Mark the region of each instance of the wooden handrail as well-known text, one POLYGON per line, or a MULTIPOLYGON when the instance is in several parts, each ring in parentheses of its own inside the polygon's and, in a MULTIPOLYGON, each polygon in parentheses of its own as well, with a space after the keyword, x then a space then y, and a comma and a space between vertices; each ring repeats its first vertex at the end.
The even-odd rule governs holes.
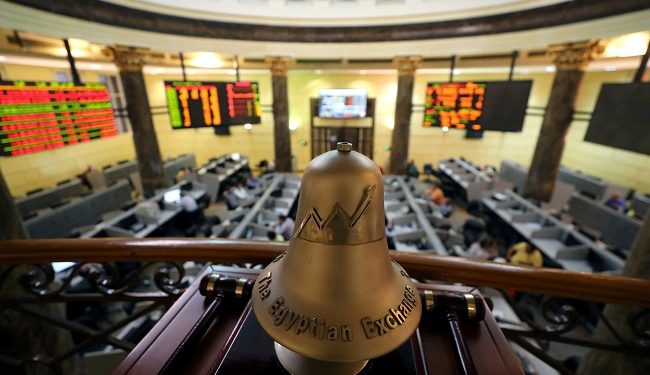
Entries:
MULTIPOLYGON (((469 260, 462 258, 391 251, 391 256, 407 270, 412 277, 424 279, 509 289, 598 302, 650 307, 650 280, 543 268, 523 267, 484 261, 469 260)), ((224 263, 268 262, 287 249, 287 243, 220 239, 140 239, 107 238, 86 240, 76 239, 0 241, 0 264, 33 264, 57 261, 95 262, 112 261, 200 261, 224 263)))

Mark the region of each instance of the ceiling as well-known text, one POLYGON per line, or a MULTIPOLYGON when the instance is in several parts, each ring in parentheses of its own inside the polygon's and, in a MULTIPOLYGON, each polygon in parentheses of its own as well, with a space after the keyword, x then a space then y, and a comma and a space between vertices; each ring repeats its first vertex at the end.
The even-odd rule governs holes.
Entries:
POLYGON ((566 0, 393 0, 195 0, 189 1, 167 0, 104 0, 110 3, 157 13, 200 19, 272 25, 349 26, 398 24, 440 21, 492 15, 512 12, 566 2, 566 0))
MULTIPOLYGON (((508 56, 513 50, 525 51, 543 50, 550 44, 611 37, 650 29, 650 3, 646 0, 534 1, 494 0, 252 0, 112 0, 108 1, 68 0, 41 2, 34 0, 0 0, 0 28, 42 35, 56 39, 73 38, 85 40, 97 45, 120 44, 147 48, 172 55, 182 52, 208 51, 231 57, 237 55, 247 60, 263 60, 264 56, 275 55, 291 56, 300 59, 315 59, 314 66, 323 65, 323 60, 368 59, 385 59, 388 66, 393 57, 401 55, 415 55, 427 57, 438 57, 499 54, 508 56), (195 26, 191 17, 237 20, 236 12, 242 12, 248 4, 260 4, 261 9, 279 7, 290 25, 306 20, 316 22, 307 15, 346 13, 332 22, 359 17, 372 24, 385 17, 384 10, 392 1, 399 1, 401 13, 395 17, 427 16, 427 24, 395 25, 396 30, 418 25, 426 32, 437 28, 445 31, 445 25, 457 25, 447 34, 441 34, 434 38, 397 39, 393 41, 359 42, 307 42, 292 40, 290 36, 303 29, 316 33, 337 31, 341 35, 350 35, 364 28, 367 35, 371 35, 373 30, 383 31, 393 26, 335 27, 303 27, 250 25, 248 32, 259 40, 240 40, 224 37, 203 35, 200 31, 211 32, 210 21, 191 33, 165 31, 166 23, 139 18, 144 25, 117 26, 125 17, 108 18, 99 4, 105 4, 119 10, 125 5, 139 13, 138 17, 159 14, 164 16, 157 21, 171 20, 179 25, 195 26), (489 28, 493 19, 506 26, 511 19, 525 25, 530 19, 516 16, 525 13, 535 17, 540 6, 551 7, 573 6, 576 14, 586 19, 579 22, 568 22, 566 13, 559 16, 552 13, 550 18, 558 20, 552 26, 529 29, 501 29, 498 33, 482 32, 477 23, 455 18, 465 15, 481 21, 480 26, 489 28), (632 9, 607 17, 603 15, 601 6, 598 18, 583 17, 595 8, 577 4, 597 4, 632 9), (91 10, 82 15, 68 16, 61 10, 64 4, 68 4, 68 11, 78 4, 81 10, 91 10), (264 30, 291 31, 280 36, 289 40, 280 41, 263 34, 264 30), (436 12, 420 11, 418 16, 414 10, 435 7, 436 12), (42 5, 52 11, 36 9, 42 5), (226 10, 231 10, 232 14, 224 15, 226 10)), ((245 26, 215 21, 214 25, 226 30, 245 26)), ((267 16, 269 22, 278 21, 275 17, 267 16)))

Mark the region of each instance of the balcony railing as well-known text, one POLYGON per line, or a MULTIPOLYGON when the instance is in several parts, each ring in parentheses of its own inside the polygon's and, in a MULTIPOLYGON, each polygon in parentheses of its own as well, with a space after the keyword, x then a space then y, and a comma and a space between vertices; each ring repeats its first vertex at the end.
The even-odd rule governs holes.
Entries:
MULTIPOLYGON (((33 240, 0 242, 0 301, 0 312, 13 311, 67 331, 75 337, 73 346, 57 353, 0 353, 0 365, 18 368, 38 365, 47 367, 54 373, 61 373, 63 362, 100 344, 128 352, 135 344, 115 334, 128 325, 156 311, 165 311, 184 290, 184 261, 236 264, 266 264, 287 249, 286 243, 231 240, 156 239, 140 240, 111 238, 86 240, 33 240), (114 305, 118 303, 130 307, 127 315, 111 321, 100 328, 92 327, 52 312, 47 307, 54 303, 114 305), (54 275, 50 262, 77 262, 63 274, 54 275), (19 290, 6 288, 8 283, 16 283, 19 290), (72 286, 81 283, 85 288, 75 290, 72 286)), ((563 374, 574 373, 560 361, 542 350, 552 342, 648 357, 650 353, 650 281, 624 277, 549 269, 521 267, 498 263, 468 260, 461 258, 398 252, 391 252, 391 257, 406 269, 412 277, 426 281, 458 283, 497 290, 494 295, 507 303, 517 319, 500 319, 501 328, 509 340, 563 374), (602 313, 604 304, 623 305, 630 310, 628 325, 624 333, 602 313), (592 333, 596 324, 604 327, 612 339, 606 340, 592 333)))

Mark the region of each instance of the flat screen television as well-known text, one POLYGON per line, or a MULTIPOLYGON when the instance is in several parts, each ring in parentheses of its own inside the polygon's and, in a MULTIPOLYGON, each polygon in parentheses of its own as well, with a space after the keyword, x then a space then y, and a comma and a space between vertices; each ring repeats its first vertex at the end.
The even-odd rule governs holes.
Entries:
POLYGON ((320 92, 318 116, 322 118, 334 118, 338 119, 345 118, 362 118, 366 116, 367 106, 367 92, 362 89, 321 89, 320 92))
POLYGON ((480 138, 476 132, 491 131, 499 131, 518 132, 522 129, 530 93, 532 86, 532 81, 492 81, 484 82, 427 83, 425 99, 425 111, 423 123, 423 127, 443 127, 465 129, 473 134, 468 134, 466 138, 480 138))
POLYGON ((232 125, 257 124, 261 123, 261 116, 262 112, 259 95, 259 87, 257 82, 240 81, 236 82, 174 81, 164 81, 168 108, 172 129, 209 128, 224 128, 224 131, 214 131, 218 134, 229 133, 225 128, 232 125))
POLYGON ((481 122, 483 130, 489 131, 518 132, 522 130, 532 86, 532 80, 523 80, 521 81, 504 81, 486 82, 486 88, 483 112, 479 120, 481 122))
POLYGON ((643 154, 650 155, 650 81, 641 83, 606 83, 602 85, 600 92, 585 135, 585 141, 643 154))

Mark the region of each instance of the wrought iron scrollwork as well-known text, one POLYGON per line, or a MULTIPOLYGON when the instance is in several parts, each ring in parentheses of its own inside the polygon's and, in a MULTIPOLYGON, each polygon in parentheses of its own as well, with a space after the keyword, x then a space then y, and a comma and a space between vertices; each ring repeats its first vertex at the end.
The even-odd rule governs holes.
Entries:
MULTIPOLYGON (((158 290, 168 295, 178 295, 182 292, 181 285, 185 272, 182 264, 178 263, 153 262, 142 265, 138 264, 134 269, 121 269, 117 263, 78 263, 71 268, 66 275, 57 278, 53 269, 49 264, 39 265, 29 265, 24 273, 20 275, 19 280, 24 290, 33 295, 42 297, 62 295, 76 278, 80 278, 88 283, 92 287, 93 291, 101 294, 115 296, 134 291, 143 280, 150 277, 158 290)), ((15 272, 23 267, 15 267, 10 271, 15 272)))
POLYGON ((42 354, 23 358, 14 358, 0 353, 0 365, 4 364, 16 368, 47 367, 54 375, 61 372, 61 365, 66 359, 91 347, 101 343, 126 351, 132 350, 134 343, 115 335, 119 331, 139 318, 161 316, 152 312, 159 310, 164 310, 170 306, 183 291, 186 271, 181 263, 167 262, 152 262, 92 263, 86 262, 73 264, 67 271, 56 273, 50 263, 42 264, 13 266, 3 269, 0 278, 0 289, 11 290, 11 294, 0 295, 0 313, 6 310, 70 332, 77 337, 76 345, 65 352, 53 357, 42 354), (47 303, 68 303, 86 305, 100 305, 107 310, 120 310, 118 317, 105 320, 100 327, 85 326, 80 322, 45 307, 47 303), (18 288, 13 287, 14 283, 18 284, 18 288), (10 284, 11 288, 2 288, 10 284))
POLYGON ((646 308, 647 309, 641 309, 631 314, 629 320, 629 324, 631 328, 633 333, 639 338, 644 340, 644 345, 650 347, 650 309, 646 308))
POLYGON ((507 291, 499 290, 501 294, 519 320, 518 323, 501 321, 501 328, 508 339, 517 344, 528 352, 563 374, 574 373, 563 365, 561 361, 553 358, 542 349, 550 342, 554 342, 583 347, 646 357, 650 354, 650 309, 638 309, 629 314, 627 327, 622 327, 635 335, 637 339, 623 332, 621 328, 613 324, 603 312, 603 305, 573 300, 552 296, 540 296, 525 295, 516 301, 507 291))

